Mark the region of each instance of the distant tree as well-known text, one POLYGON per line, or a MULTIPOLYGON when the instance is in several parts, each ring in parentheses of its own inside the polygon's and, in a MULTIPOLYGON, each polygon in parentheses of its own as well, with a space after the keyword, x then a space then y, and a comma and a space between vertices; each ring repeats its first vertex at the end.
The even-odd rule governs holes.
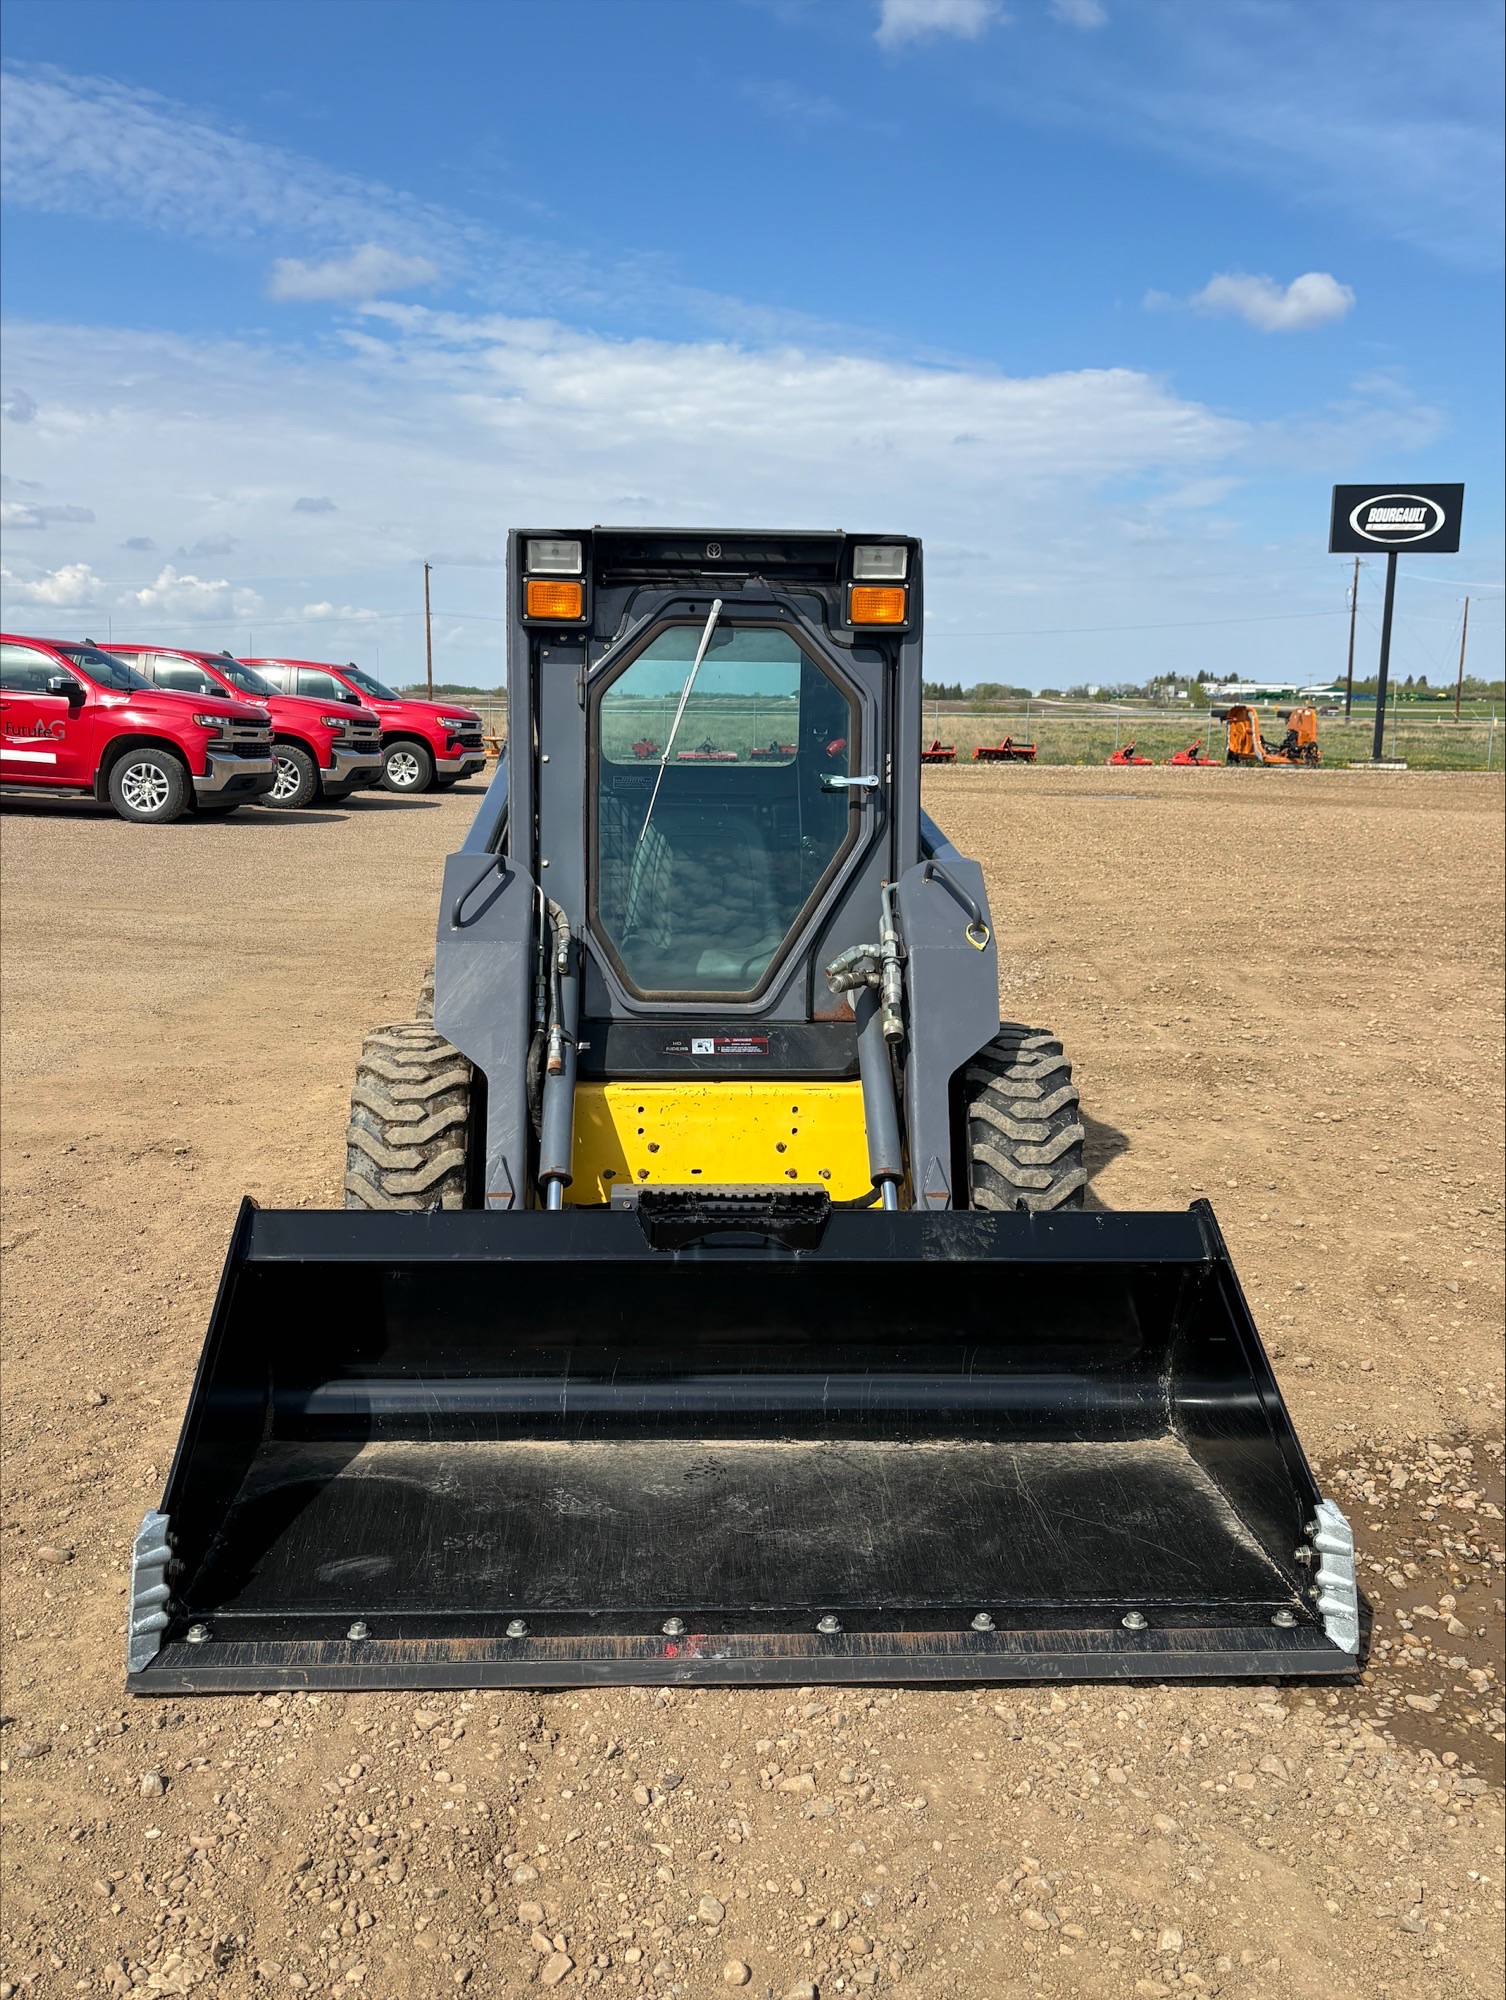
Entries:
POLYGON ((1062 699, 1061 691, 1054 688, 1042 688, 1038 692, 1040 698, 1045 699, 1062 699))
MULTIPOLYGON (((435 682, 433 689, 434 696, 449 699, 472 698, 494 702, 506 699, 506 687, 483 688, 468 684, 435 682)), ((417 698, 427 698, 428 690, 424 683, 406 685, 398 690, 400 694, 417 698)))

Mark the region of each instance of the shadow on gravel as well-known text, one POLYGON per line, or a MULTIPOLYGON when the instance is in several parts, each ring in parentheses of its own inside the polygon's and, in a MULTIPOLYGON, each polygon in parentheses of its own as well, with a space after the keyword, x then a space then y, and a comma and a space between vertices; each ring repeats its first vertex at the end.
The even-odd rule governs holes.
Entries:
POLYGON ((376 793, 359 795, 343 803, 348 811, 354 810, 363 815, 373 812, 436 809, 442 802, 441 798, 430 796, 409 797, 376 793))
POLYGON ((1094 1193, 1093 1182, 1109 1164, 1130 1149, 1130 1140, 1124 1132, 1083 1112, 1079 1105, 1079 1115, 1085 1131, 1084 1162, 1088 1178, 1088 1185, 1084 1199, 1085 1209, 1105 1212, 1108 1206, 1094 1193))

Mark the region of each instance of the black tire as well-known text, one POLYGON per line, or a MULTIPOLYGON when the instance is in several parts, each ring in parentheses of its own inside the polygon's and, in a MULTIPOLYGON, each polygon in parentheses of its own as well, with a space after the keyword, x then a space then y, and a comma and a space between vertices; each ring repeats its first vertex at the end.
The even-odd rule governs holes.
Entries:
POLYGON ((108 781, 108 793, 111 805, 120 817, 134 823, 165 824, 180 818, 189 808, 192 797, 191 781, 183 761, 172 752, 149 746, 124 752, 111 768, 108 781))
POLYGON ((407 1022, 379 1028, 366 1037, 356 1072, 347 1137, 344 1206, 348 1209, 404 1210, 457 1209, 464 1206, 468 1175, 467 1149, 472 1089, 472 1066, 426 1022, 407 1022))
POLYGON ((297 744, 278 742, 273 745, 277 768, 275 785, 259 801, 265 806, 286 810, 300 810, 313 803, 320 793, 320 768, 310 752, 297 744))
POLYGON ((1082 1207, 1087 1180, 1083 1159, 1085 1132, 1078 1113, 1079 1095, 1060 1041, 1049 1034, 1015 1024, 1002 1024, 998 1035, 970 1064, 966 1074, 967 1147, 972 1205, 977 1209, 1046 1211, 1082 1207))
POLYGON ((434 759, 427 746, 417 739, 396 739, 385 746, 380 784, 386 791, 402 795, 411 795, 427 792, 435 783, 434 759))

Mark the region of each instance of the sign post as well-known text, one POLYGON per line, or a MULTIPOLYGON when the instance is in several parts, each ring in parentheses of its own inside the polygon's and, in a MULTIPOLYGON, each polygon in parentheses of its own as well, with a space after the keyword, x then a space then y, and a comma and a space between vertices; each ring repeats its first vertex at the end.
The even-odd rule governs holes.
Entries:
POLYGON ((1416 486, 1337 485, 1333 488, 1329 552, 1359 555, 1378 548, 1386 550, 1387 562, 1372 753, 1374 763, 1384 762, 1384 733, 1398 554, 1403 547, 1415 553, 1458 553, 1464 489, 1463 484, 1429 484, 1416 486))

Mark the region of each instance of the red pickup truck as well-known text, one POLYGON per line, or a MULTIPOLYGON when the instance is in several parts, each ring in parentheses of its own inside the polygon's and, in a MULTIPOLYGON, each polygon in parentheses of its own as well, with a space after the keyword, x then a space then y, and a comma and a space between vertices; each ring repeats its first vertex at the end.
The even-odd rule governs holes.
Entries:
POLYGON ((385 790, 402 794, 422 793, 433 787, 444 789, 485 769, 486 753, 480 713, 459 703, 430 701, 401 696, 352 663, 343 666, 293 659, 259 659, 248 662, 286 692, 337 700, 329 691, 331 683, 375 710, 380 718, 383 765, 381 783, 385 790))
POLYGON ((110 651, 135 667, 160 688, 190 694, 216 694, 256 704, 269 714, 278 773, 265 803, 286 809, 304 808, 320 798, 333 803, 360 789, 375 786, 382 777, 381 722, 369 707, 346 689, 307 698, 286 692, 230 654, 112 642, 110 651))
POLYGON ((0 633, 0 789, 37 795, 92 796, 128 820, 163 824, 191 811, 201 816, 224 815, 270 791, 277 780, 266 710, 216 693, 213 697, 163 692, 133 667, 95 645, 0 633))

